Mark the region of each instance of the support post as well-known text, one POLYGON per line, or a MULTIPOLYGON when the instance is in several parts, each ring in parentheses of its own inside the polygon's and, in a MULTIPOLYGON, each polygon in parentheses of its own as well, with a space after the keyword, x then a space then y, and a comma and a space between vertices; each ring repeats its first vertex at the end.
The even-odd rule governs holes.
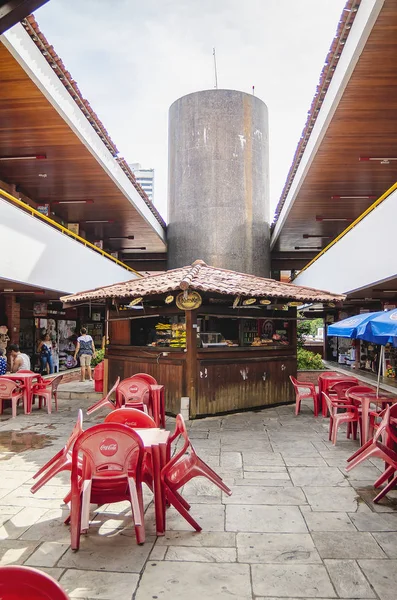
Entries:
POLYGON ((197 311, 194 310, 190 311, 185 311, 186 331, 186 348, 187 352, 186 359, 186 394, 190 400, 190 417, 193 418, 197 415, 197 311))

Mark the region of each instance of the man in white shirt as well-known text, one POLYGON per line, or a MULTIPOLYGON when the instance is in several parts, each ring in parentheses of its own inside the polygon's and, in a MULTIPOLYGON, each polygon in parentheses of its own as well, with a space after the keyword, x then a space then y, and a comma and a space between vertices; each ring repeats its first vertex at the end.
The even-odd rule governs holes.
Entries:
POLYGON ((11 372, 14 373, 21 370, 26 370, 31 371, 31 365, 29 356, 25 354, 20 352, 19 346, 16 344, 12 344, 7 347, 10 351, 11 365, 11 372))

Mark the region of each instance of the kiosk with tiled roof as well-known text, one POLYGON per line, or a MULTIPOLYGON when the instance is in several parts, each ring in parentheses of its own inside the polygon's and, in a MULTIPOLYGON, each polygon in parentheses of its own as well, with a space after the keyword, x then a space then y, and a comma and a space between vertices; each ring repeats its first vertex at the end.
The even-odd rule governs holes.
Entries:
POLYGON ((119 375, 122 379, 138 372, 146 372, 154 376, 166 388, 166 409, 171 415, 180 412, 181 398, 189 398, 190 418, 200 416, 273 405, 293 400, 288 377, 296 374, 296 326, 297 306, 309 303, 336 304, 345 297, 327 292, 213 267, 198 259, 192 265, 161 273, 61 298, 68 305, 102 300, 107 305, 108 342, 106 356, 108 375, 107 380, 111 385, 119 375))

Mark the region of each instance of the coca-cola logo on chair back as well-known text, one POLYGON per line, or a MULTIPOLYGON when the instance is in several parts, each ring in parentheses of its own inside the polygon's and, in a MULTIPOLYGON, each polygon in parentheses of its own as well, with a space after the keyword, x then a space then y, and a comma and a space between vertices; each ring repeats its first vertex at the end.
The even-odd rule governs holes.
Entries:
POLYGON ((117 453, 118 449, 118 445, 116 441, 112 438, 106 438, 101 442, 100 447, 99 449, 102 455, 109 457, 113 456, 117 453))

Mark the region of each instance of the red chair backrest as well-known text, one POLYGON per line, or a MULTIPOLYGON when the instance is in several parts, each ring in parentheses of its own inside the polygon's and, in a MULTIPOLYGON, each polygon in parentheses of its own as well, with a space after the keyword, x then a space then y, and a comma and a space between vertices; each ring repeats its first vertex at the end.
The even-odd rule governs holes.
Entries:
POLYGON ((299 381, 295 378, 293 376, 289 376, 290 380, 294 387, 296 394, 298 395, 307 393, 307 394, 311 393, 313 388, 311 384, 307 382, 299 381))
POLYGON ((69 598, 57 581, 47 574, 31 567, 19 566, 5 566, 0 568, 0 598, 4 600, 19 600, 23 598, 31 600, 69 600, 69 598))
POLYGON ((381 421, 378 425, 376 429, 374 434, 373 441, 375 442, 381 438, 384 434, 388 432, 388 430, 390 427, 390 406, 387 406, 384 411, 382 411, 383 416, 381 421))
POLYGON ((75 443, 78 438, 83 432, 83 414, 82 409, 78 409, 78 415, 76 423, 69 438, 66 443, 64 448, 65 452, 71 451, 75 443))
POLYGON ((349 398, 349 394, 352 393, 370 392, 374 392, 375 391, 374 388, 368 387, 370 386, 359 385, 355 385, 348 389, 347 395, 349 398))
POLYGON ((63 378, 63 374, 60 374, 52 380, 51 385, 53 393, 54 392, 56 392, 58 387, 60 383, 63 378))
POLYGON ((137 402, 147 404, 149 404, 150 393, 150 389, 149 384, 138 379, 129 378, 122 381, 119 385, 117 390, 119 394, 123 396, 126 402, 132 403, 137 402))
POLYGON ((112 394, 117 390, 120 383, 120 378, 119 376, 116 380, 115 384, 113 386, 109 391, 106 397, 106 399, 108 399, 109 400, 112 394))
POLYGON ((329 395, 324 392, 322 392, 323 398, 325 399, 330 415, 333 415, 334 411, 334 405, 329 395))
POLYGON ((18 373, 33 374, 34 374, 34 372, 30 370, 25 370, 21 369, 16 372, 18 373))
POLYGON ((12 396, 14 392, 18 390, 18 386, 16 382, 5 377, 1 377, 0 380, 0 399, 8 399, 12 396))
POLYGON ((331 385, 328 389, 328 391, 332 391, 336 392, 337 395, 339 400, 343 400, 346 399, 346 391, 350 388, 355 387, 359 387, 353 382, 348 380, 344 381, 343 380, 335 383, 331 385))
POLYGON ((150 385, 156 385, 158 384, 155 378, 152 376, 148 374, 144 373, 137 373, 132 376, 131 379, 134 378, 134 379, 137 378, 142 380, 146 382, 150 385))
POLYGON ((117 409, 108 414, 105 419, 103 423, 120 423, 126 425, 131 428, 155 428, 156 424, 154 420, 147 414, 146 414, 140 410, 134 408, 122 407, 124 408, 117 409))
POLYGON ((78 486, 79 467, 78 458, 80 453, 83 457, 82 474, 83 480, 95 478, 106 479, 110 483, 111 479, 123 475, 133 477, 140 471, 144 452, 144 448, 141 438, 130 428, 125 425, 116 423, 105 423, 91 427, 79 436, 74 445, 72 460, 72 487, 78 486))

